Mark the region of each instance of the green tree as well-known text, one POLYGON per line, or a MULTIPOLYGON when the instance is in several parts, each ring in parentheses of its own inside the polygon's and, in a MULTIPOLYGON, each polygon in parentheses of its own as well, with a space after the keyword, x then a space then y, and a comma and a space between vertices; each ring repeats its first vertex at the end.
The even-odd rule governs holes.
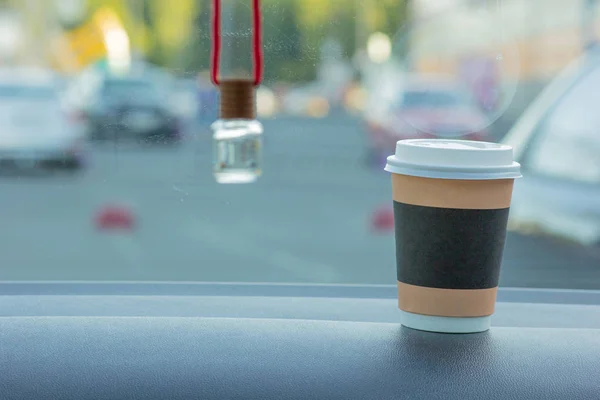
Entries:
MULTIPOLYGON (((288 81, 303 81, 314 79, 320 58, 321 45, 326 38, 334 38, 342 45, 343 57, 350 59, 363 43, 357 43, 359 29, 366 29, 366 34, 376 31, 381 31, 392 36, 404 25, 407 17, 407 0, 367 0, 361 1, 339 0, 262 0, 263 28, 263 43, 265 62, 265 81, 283 80, 288 81)), ((181 69, 187 71, 198 71, 208 69, 210 63, 211 31, 211 1, 202 0, 196 8, 190 34, 177 62, 181 69)), ((232 18, 231 23, 224 22, 222 27, 235 26, 235 32, 225 36, 223 45, 232 47, 231 56, 222 60, 223 68, 227 68, 227 63, 233 63, 247 70, 250 68, 251 9, 249 0, 223 0, 223 13, 228 12, 232 15, 223 15, 223 18, 232 18)))
POLYGON ((191 31, 183 48, 181 54, 178 58, 177 66, 179 70, 189 73, 193 73, 207 70, 210 65, 211 41, 211 9, 208 1, 200 3, 193 16, 193 22, 191 31))
POLYGON ((286 81, 305 80, 311 78, 311 72, 314 68, 314 63, 307 63, 303 54, 302 43, 304 38, 299 25, 297 4, 292 1, 285 2, 283 7, 281 1, 271 0, 263 2, 263 32, 265 67, 265 82, 280 80, 286 81))

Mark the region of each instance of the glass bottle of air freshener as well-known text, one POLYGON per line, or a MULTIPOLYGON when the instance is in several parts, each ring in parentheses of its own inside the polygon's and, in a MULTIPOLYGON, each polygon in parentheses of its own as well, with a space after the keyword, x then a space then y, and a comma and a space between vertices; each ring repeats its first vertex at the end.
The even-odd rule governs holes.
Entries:
POLYGON ((249 80, 224 80, 219 83, 220 95, 220 119, 212 123, 213 135, 213 153, 214 157, 213 168, 214 177, 218 183, 252 183, 262 174, 262 147, 263 127, 261 123, 255 119, 255 92, 254 83, 249 80))

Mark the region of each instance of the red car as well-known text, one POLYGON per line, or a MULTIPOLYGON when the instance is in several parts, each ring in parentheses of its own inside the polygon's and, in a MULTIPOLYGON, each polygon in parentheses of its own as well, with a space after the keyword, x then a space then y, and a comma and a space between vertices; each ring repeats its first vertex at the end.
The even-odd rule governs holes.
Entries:
POLYGON ((393 153, 397 141, 403 139, 444 137, 474 140, 485 140, 488 133, 486 129, 489 119, 481 109, 468 90, 455 82, 431 80, 413 80, 402 85, 402 89, 395 98, 386 101, 386 106, 382 106, 375 112, 368 113, 366 117, 369 160, 377 162, 384 160, 386 156, 393 153))

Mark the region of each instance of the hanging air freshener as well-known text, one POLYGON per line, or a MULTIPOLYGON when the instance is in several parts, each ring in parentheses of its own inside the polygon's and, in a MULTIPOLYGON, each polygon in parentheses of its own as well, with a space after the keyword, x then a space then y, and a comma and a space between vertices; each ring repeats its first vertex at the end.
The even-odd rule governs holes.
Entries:
POLYGON ((219 63, 221 44, 220 19, 221 9, 220 0, 213 0, 213 38, 211 76, 212 82, 220 90, 220 104, 219 119, 212 124, 213 134, 213 149, 214 159, 213 172, 217 183, 247 183, 254 182, 262 173, 262 138, 263 128, 261 123, 256 120, 255 89, 260 83, 262 79, 263 60, 261 44, 261 24, 259 0, 252 0, 253 10, 253 23, 254 27, 252 45, 253 54, 254 76, 253 80, 237 79, 219 79, 219 63))

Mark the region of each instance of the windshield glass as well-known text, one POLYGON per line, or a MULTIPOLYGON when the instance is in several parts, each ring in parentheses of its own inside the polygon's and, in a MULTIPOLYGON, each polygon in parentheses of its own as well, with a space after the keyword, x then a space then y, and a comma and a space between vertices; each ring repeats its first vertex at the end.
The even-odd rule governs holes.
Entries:
POLYGON ((459 107, 468 105, 467 99, 458 92, 430 91, 407 91, 402 96, 400 104, 405 108, 446 108, 459 107))
POLYGON ((45 99, 45 100, 54 98, 56 95, 56 90, 51 87, 30 86, 24 85, 4 85, 0 82, 0 98, 28 98, 33 99, 45 99))
POLYGON ((103 90, 103 96, 107 98, 114 98, 112 97, 121 98, 140 98, 155 97, 157 96, 157 92, 154 86, 150 82, 137 81, 115 80, 110 80, 105 83, 103 90))
MULTIPOLYGON (((261 0, 263 69, 260 86, 217 86, 211 82, 213 1, 167 0, 0 0, 0 14, 7 23, 0 27, 0 249, 0 281, 173 281, 347 284, 396 284, 396 250, 391 178, 383 169, 398 140, 442 138, 509 143, 524 175, 514 185, 499 285, 507 287, 600 289, 600 114, 595 111, 600 90, 599 2, 584 0, 391 0, 369 1, 327 0, 261 0), (229 117, 219 122, 219 103, 227 88, 236 93, 221 111, 229 117), (37 85, 40 71, 60 83, 55 90, 37 85), (36 102, 56 95, 55 101, 36 102)), ((254 78, 252 1, 222 0, 221 47, 217 77, 224 81, 254 78)))

